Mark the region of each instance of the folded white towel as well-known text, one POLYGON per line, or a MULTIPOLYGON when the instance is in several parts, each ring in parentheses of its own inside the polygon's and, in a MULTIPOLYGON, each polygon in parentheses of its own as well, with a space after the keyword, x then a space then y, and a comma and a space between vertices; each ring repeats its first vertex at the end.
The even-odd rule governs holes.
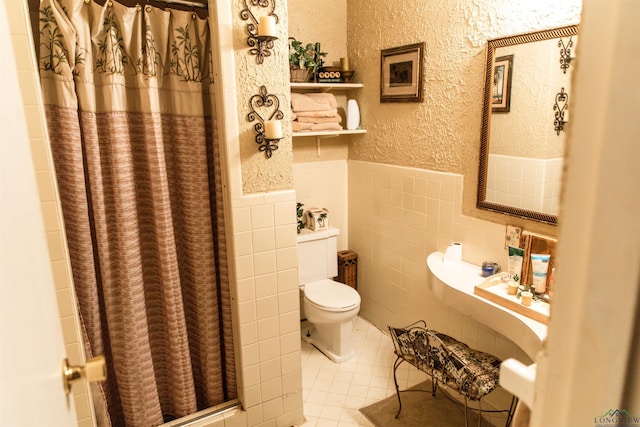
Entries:
POLYGON ((308 123, 293 121, 292 124, 292 130, 295 132, 315 131, 332 130, 341 130, 344 128, 340 124, 336 123, 308 123))
POLYGON ((301 122, 310 123, 340 123, 342 119, 339 115, 334 115, 336 116, 326 117, 309 117, 301 116, 297 118, 297 121, 301 122))
POLYGON ((307 130, 311 130, 311 128, 313 125, 313 123, 302 123, 297 121, 293 121, 292 124, 292 129, 294 132, 298 132, 307 130))
POLYGON ((336 123, 316 123, 312 125, 310 129, 318 131, 323 130, 342 130, 343 128, 340 124, 336 123))
POLYGON ((333 117, 337 115, 338 115, 337 109, 328 109, 330 110, 312 111, 293 111, 297 118, 302 117, 333 117))
POLYGON ((337 108, 337 103, 333 94, 329 93, 310 93, 304 94, 295 92, 291 94, 291 105, 293 110, 297 112, 307 112, 328 110, 337 108))

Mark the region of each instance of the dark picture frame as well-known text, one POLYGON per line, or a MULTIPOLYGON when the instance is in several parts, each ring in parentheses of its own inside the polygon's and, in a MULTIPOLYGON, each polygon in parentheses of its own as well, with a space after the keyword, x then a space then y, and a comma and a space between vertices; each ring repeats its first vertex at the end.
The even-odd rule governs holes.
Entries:
POLYGON ((381 55, 380 90, 380 102, 422 102, 423 98, 423 70, 425 42, 413 44, 382 50, 381 55))
POLYGON ((510 111, 511 87, 513 68, 513 61, 514 55, 507 55, 495 59, 493 70, 493 82, 491 96, 492 113, 506 113, 510 111))

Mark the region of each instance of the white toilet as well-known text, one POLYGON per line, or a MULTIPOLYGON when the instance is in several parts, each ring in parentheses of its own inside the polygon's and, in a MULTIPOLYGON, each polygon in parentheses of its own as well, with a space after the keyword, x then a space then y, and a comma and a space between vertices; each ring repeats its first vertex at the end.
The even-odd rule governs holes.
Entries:
POLYGON ((336 363, 344 362, 353 357, 354 353, 351 342, 351 337, 355 319, 360 309, 361 298, 356 290, 344 284, 330 280, 337 275, 337 237, 339 230, 335 228, 329 228, 317 231, 304 230, 297 236, 298 266, 298 272, 301 295, 301 319, 306 318, 310 325, 303 322, 301 330, 303 339, 317 348, 336 363))

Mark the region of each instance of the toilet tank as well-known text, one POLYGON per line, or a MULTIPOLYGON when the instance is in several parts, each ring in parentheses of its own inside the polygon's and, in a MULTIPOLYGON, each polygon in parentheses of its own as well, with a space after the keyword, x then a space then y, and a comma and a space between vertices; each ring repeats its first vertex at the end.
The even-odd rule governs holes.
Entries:
POLYGON ((340 231, 336 228, 330 227, 329 228, 317 231, 312 231, 308 229, 304 229, 297 236, 298 270, 299 282, 300 285, 337 276, 337 237, 340 231))

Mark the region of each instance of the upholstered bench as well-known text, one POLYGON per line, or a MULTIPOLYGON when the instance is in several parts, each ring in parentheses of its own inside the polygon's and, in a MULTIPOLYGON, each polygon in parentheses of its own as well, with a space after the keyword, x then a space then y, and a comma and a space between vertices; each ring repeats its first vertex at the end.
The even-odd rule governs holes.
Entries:
MULTIPOLYGON (((399 408, 396 418, 400 415, 402 404, 396 374, 397 369, 404 361, 431 376, 432 380, 432 394, 434 397, 439 382, 464 396, 465 410, 465 427, 467 423, 467 400, 478 401, 481 413, 481 399, 497 387, 499 378, 499 369, 501 360, 494 356, 471 348, 465 344, 447 335, 427 329, 425 321, 419 321, 408 326, 400 328, 388 326, 394 346, 394 351, 397 356, 394 366, 394 380, 399 403, 399 408)), ((508 412, 507 424, 509 426, 515 404, 513 399, 510 409, 503 412, 508 412)), ((477 423, 480 425, 480 416, 477 423)))

